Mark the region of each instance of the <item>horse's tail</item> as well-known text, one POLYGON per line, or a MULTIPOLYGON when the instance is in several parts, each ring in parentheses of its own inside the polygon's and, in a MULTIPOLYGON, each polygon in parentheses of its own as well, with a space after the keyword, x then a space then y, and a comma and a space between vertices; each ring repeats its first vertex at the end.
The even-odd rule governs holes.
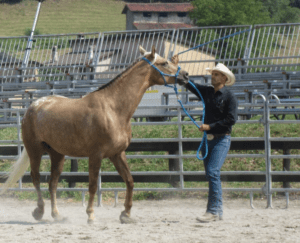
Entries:
POLYGON ((25 146, 23 150, 23 151, 16 163, 14 163, 10 169, 10 173, 9 174, 4 176, 5 177, 7 177, 7 179, 3 186, 1 187, 0 191, 0 195, 4 194, 8 189, 20 179, 25 172, 29 166, 30 162, 28 154, 25 148, 25 146))

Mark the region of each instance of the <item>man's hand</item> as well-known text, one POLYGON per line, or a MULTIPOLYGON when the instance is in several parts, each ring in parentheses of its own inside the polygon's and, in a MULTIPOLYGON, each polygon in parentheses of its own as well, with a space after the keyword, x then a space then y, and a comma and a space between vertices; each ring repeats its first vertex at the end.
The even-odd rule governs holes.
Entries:
POLYGON ((204 132, 205 131, 209 131, 210 130, 210 126, 208 124, 204 124, 200 126, 199 131, 204 132))

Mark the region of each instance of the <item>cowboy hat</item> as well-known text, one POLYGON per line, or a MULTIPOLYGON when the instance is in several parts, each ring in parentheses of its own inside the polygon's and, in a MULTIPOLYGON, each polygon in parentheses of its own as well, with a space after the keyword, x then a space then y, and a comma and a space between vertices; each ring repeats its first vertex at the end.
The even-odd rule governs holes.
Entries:
POLYGON ((211 73, 213 72, 211 71, 216 71, 220 72, 226 76, 227 78, 227 80, 225 84, 227 86, 232 86, 235 82, 235 77, 233 73, 223 64, 222 63, 218 63, 214 68, 207 68, 205 69, 211 73))

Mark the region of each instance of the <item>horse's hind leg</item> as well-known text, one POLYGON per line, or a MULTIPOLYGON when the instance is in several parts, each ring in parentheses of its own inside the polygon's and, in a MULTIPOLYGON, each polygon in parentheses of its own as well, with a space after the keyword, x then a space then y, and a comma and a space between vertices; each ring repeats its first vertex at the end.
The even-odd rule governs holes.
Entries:
POLYGON ((130 171, 126 158, 125 151, 122 152, 122 153, 110 158, 117 170, 120 175, 126 184, 127 189, 126 192, 126 197, 124 207, 125 205, 125 209, 126 210, 121 213, 120 218, 121 223, 132 223, 136 222, 134 220, 130 218, 130 214, 132 205, 132 201, 133 193, 134 182, 132 177, 130 171))
POLYGON ((51 149, 49 150, 51 151, 46 151, 49 153, 51 161, 51 177, 49 183, 49 189, 51 201, 51 207, 52 211, 51 213, 52 217, 56 220, 62 220, 62 219, 59 214, 57 207, 56 193, 57 189, 58 181, 61 173, 63 169, 64 162, 64 158, 65 156, 51 149))
POLYGON ((34 187, 36 188, 38 199, 37 207, 32 213, 33 217, 37 220, 41 220, 43 216, 44 212, 44 202, 42 196, 42 194, 40 188, 40 175, 39 171, 42 155, 42 153, 31 153, 31 151, 27 149, 28 154, 30 159, 31 171, 31 175, 34 187))

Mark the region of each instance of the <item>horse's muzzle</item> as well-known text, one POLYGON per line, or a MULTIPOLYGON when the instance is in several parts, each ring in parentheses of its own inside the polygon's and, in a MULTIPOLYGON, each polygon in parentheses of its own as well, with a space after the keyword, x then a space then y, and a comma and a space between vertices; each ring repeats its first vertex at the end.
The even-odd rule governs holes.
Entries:
POLYGON ((185 71, 182 70, 179 74, 177 78, 178 84, 183 85, 187 84, 189 80, 189 73, 185 71))

